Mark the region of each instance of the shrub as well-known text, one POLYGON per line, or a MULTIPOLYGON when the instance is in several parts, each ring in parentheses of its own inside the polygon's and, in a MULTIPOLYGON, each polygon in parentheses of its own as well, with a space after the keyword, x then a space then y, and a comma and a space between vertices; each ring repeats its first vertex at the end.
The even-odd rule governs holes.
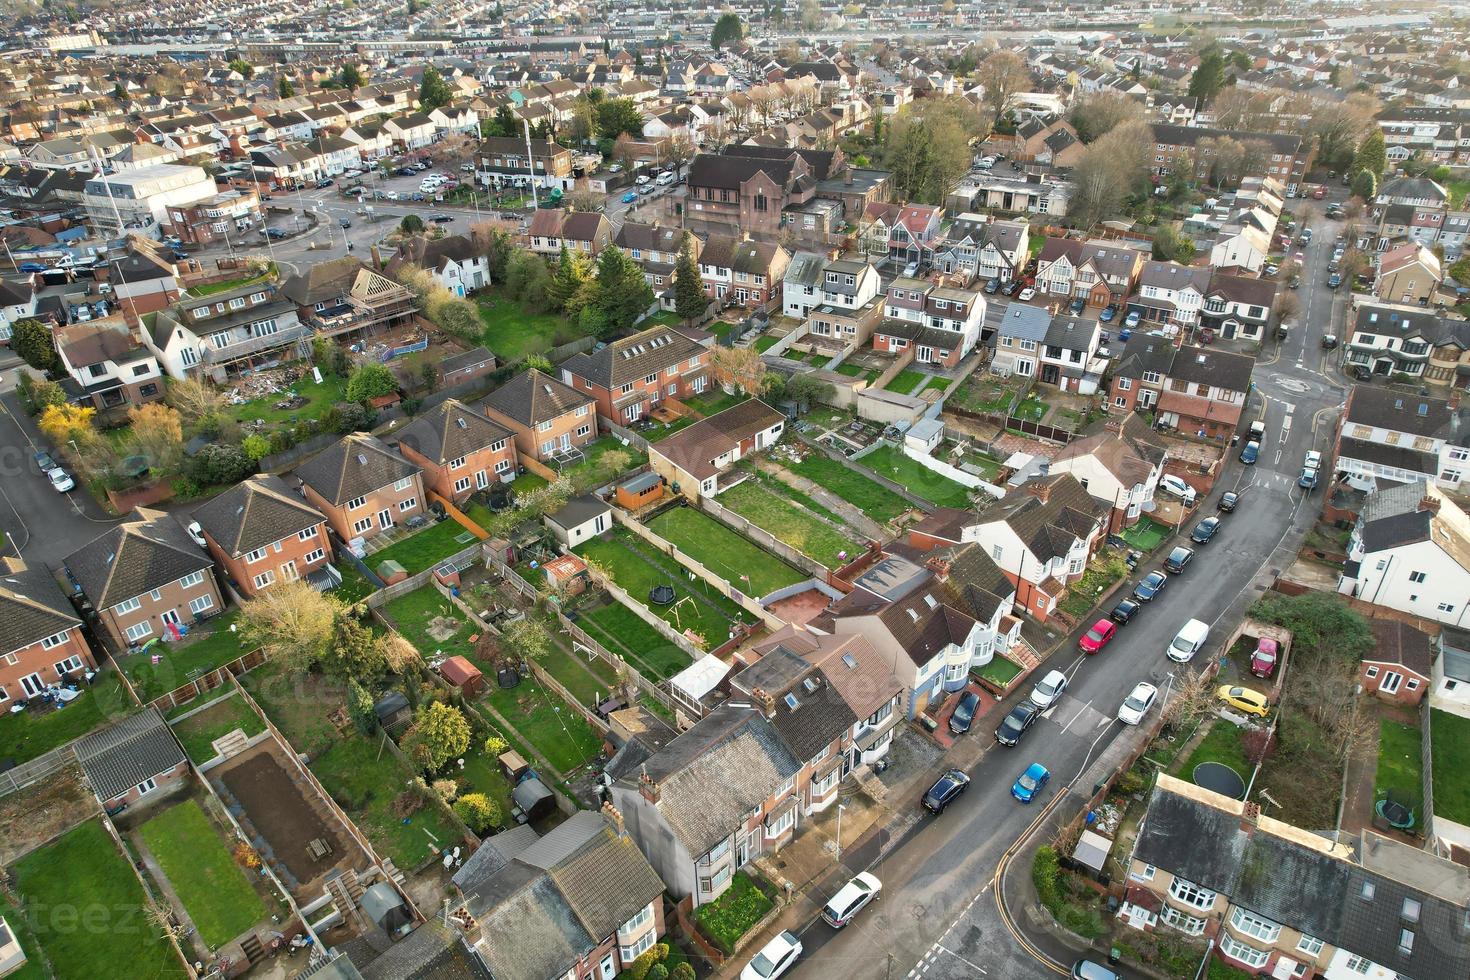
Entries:
POLYGON ((237 483, 254 471, 254 465, 241 447, 220 443, 212 443, 201 448, 192 461, 190 477, 198 483, 204 485, 237 483))
POLYGON ((669 974, 667 967, 662 963, 656 963, 650 969, 644 980, 668 980, 669 974))
POLYGON ((1055 849, 1047 844, 1037 849, 1032 868, 1032 881, 1042 905, 1050 909, 1060 900, 1060 870, 1055 849))
POLYGON ((695 980, 696 975, 693 967, 688 961, 677 964, 669 974, 669 980, 695 980))
POLYGON ((469 793, 458 798, 453 805, 454 812, 472 831, 479 834, 500 823, 501 815, 499 806, 482 793, 469 793))
POLYGON ((271 444, 269 439, 261 434, 256 433, 248 436, 241 442, 241 449, 252 462, 257 462, 271 452, 271 444))
POLYGON ((661 965, 663 960, 667 958, 669 953, 669 946, 665 943, 657 943, 634 960, 622 975, 627 980, 648 980, 651 971, 655 964, 661 965))
POLYGON ((399 793, 391 802, 390 809, 395 816, 404 819, 410 817, 424 806, 425 802, 421 795, 414 790, 410 789, 399 793))
POLYGON ((484 743, 484 749, 487 754, 497 758, 509 750, 509 744, 507 740, 497 735, 492 735, 487 738, 484 743))
POLYGON ((330 425, 331 430, 340 434, 369 429, 373 418, 373 413, 365 406, 357 402, 344 402, 335 404, 328 412, 328 417, 333 418, 334 424, 330 425))

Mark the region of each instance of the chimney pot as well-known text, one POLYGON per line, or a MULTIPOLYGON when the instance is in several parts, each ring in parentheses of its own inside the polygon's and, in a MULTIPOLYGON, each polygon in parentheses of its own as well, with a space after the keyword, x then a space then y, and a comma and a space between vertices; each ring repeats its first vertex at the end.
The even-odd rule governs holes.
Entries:
POLYGON ((604 802, 600 811, 609 825, 620 838, 626 835, 624 819, 620 810, 610 800, 604 802))
POLYGON ((1421 500, 1419 504, 1419 510, 1437 514, 1440 509, 1441 503, 1440 499, 1426 494, 1421 500))

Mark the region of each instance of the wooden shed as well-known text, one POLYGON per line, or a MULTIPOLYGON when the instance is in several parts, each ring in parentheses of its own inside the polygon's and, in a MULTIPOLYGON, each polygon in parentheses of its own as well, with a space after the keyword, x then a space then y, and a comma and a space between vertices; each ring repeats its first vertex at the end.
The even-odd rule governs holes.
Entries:
POLYGON ((484 686, 482 672, 472 663, 462 656, 453 656, 444 661, 439 668, 440 675, 449 683, 458 688, 468 697, 479 696, 484 686))

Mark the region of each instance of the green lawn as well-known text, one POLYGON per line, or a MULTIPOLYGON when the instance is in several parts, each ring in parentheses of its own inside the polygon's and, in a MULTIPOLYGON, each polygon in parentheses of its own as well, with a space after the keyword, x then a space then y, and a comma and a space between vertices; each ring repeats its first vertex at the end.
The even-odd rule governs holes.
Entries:
POLYGON ((518 304, 501 298, 484 296, 476 301, 484 327, 481 340, 503 363, 511 363, 531 354, 542 354, 557 346, 573 341, 583 335, 576 325, 560 315, 552 314, 529 314, 523 311, 518 304))
POLYGON ((80 825, 52 843, 27 855, 14 865, 15 888, 28 914, 28 922, 59 978, 99 977, 182 978, 189 975, 171 946, 141 912, 146 896, 128 861, 98 820, 80 825))
POLYGON ((600 657, 593 655, 590 659, 583 653, 571 654, 552 644, 545 657, 537 662, 574 697, 582 704, 592 706, 600 699, 607 697, 616 684, 616 678, 612 666, 600 657))
POLYGON ((292 387, 291 391, 308 399, 308 404, 292 409, 279 409, 275 404, 289 396, 284 392, 236 405, 229 405, 226 410, 236 421, 245 422, 263 420, 268 423, 280 423, 321 417, 333 404, 346 400, 346 379, 324 373, 323 382, 317 385, 308 374, 292 387))
POLYGON ((922 372, 906 369, 900 372, 884 386, 885 390, 891 391, 902 394, 909 394, 925 382, 927 376, 922 372))
POLYGON ((972 377, 947 401, 948 405, 978 413, 1003 413, 1007 410, 1016 391, 1016 386, 991 378, 979 379, 972 377))
POLYGON ((861 552, 861 546, 856 538, 838 531, 791 500, 770 489, 758 479, 750 478, 721 493, 717 499, 721 504, 770 533, 779 540, 828 568, 837 568, 861 552))
POLYGON ((1470 180, 1447 180, 1444 185, 1449 194, 1449 206, 1453 209, 1459 209, 1470 195, 1470 180))
POLYGON ((268 661, 243 675, 240 680, 247 691, 282 733, 297 752, 312 755, 324 750, 336 740, 336 732, 326 715, 342 702, 342 695, 333 682, 325 681, 320 674, 299 675, 285 669, 278 661, 268 661))
POLYGON ((1470 756, 1470 719, 1438 709, 1431 709, 1431 721, 1433 801, 1435 814, 1457 823, 1470 824, 1470 767, 1464 763, 1470 756))
MULTIPOLYGON (((227 696, 208 708, 186 718, 173 726, 176 735, 191 759, 198 765, 206 762, 216 756, 211 742, 236 729, 241 729, 248 738, 264 730, 265 724, 240 696, 227 696)), ((224 685, 223 690, 232 691, 232 686, 224 685)))
POLYGON ((47 980, 48 974, 39 959, 39 945, 24 914, 7 900, 4 895, 0 893, 0 917, 4 917, 20 944, 26 959, 26 963, 14 972, 6 974, 6 980, 47 980))
MULTIPOLYGON (((609 482, 619 474, 643 465, 647 462, 647 455, 633 446, 623 446, 620 441, 611 436, 605 436, 581 448, 584 455, 582 460, 561 470, 561 474, 571 480, 577 493, 584 493, 609 482), (618 456, 610 460, 605 457, 614 451, 628 458, 626 465, 618 465, 618 456)), ((524 477, 517 479, 518 484, 524 477)))
POLYGON ((971 671, 976 677, 987 680, 1003 689, 1009 685, 1022 671, 1022 667, 1004 656, 996 655, 989 663, 971 671))
POLYGON ((479 662, 472 638, 483 632, 431 584, 427 584, 386 604, 381 611, 397 626, 399 632, 415 646, 426 660, 437 655, 447 657, 462 656, 474 662, 482 671, 489 672, 489 664, 479 662), (458 626, 452 634, 441 639, 430 635, 429 626, 438 619, 441 627, 449 620, 458 626))
POLYGON ((353 604, 366 598, 377 590, 354 565, 344 561, 336 566, 342 577, 342 583, 330 593, 333 597, 349 604, 353 604))
POLYGON ((627 607, 613 599, 606 604, 593 610, 579 612, 576 624, 610 652, 621 657, 648 679, 655 682, 668 679, 689 666, 691 661, 688 655, 627 607))
POLYGON ((702 931, 727 953, 733 951, 736 942, 774 907, 771 899, 743 872, 736 872, 728 889, 715 900, 700 906, 695 913, 695 919, 702 931))
POLYGON ((516 733, 538 751, 563 775, 569 775, 598 754, 601 741, 578 711, 528 677, 510 691, 495 686, 487 699, 513 728, 516 733))
POLYGON ((650 545, 640 541, 635 544, 630 533, 620 529, 581 545, 577 550, 582 557, 591 559, 607 569, 617 584, 629 593, 634 601, 646 603, 650 590, 657 585, 670 584, 675 589, 676 600, 670 606, 651 609, 678 632, 689 628, 706 639, 705 648, 712 648, 726 641, 732 622, 751 622, 753 617, 723 595, 712 585, 703 581, 690 581, 687 571, 670 557, 660 554, 650 545))
POLYGON ((946 391, 952 382, 948 379, 941 377, 936 376, 930 377, 926 385, 920 390, 919 394, 934 389, 941 391, 946 391))
POLYGON ((728 394, 717 387, 685 400, 684 404, 706 417, 713 415, 742 403, 750 397, 742 390, 738 389, 734 394, 728 394))
POLYGON ((1130 547, 1146 553, 1155 550, 1171 533, 1168 527, 1145 516, 1134 525, 1118 533, 1130 547))
POLYGON ((779 342, 783 338, 767 334, 756 339, 753 346, 760 353, 764 353, 779 342))
POLYGON ((464 766, 462 770, 456 766, 452 772, 453 778, 461 784, 461 793, 478 792, 485 794, 499 804, 503 822, 509 822, 512 803, 510 783, 503 774, 496 758, 488 755, 483 748, 483 739, 478 739, 464 755, 464 766))
MULTIPOLYGON (((1395 799, 1417 808, 1423 801, 1422 774, 1422 733, 1418 724, 1404 724, 1388 720, 1381 720, 1375 786, 1375 798, 1383 798, 1391 793, 1395 799)), ((1416 810, 1416 818, 1422 820, 1423 815, 1416 810)))
POLYGON ((649 528, 726 581, 736 590, 758 597, 805 580, 807 575, 767 552, 724 524, 693 508, 685 506, 667 510, 648 523, 649 528))
POLYGON ((926 467, 893 446, 884 445, 862 457, 857 462, 939 506, 964 509, 970 505, 970 490, 961 484, 926 467))
POLYGON ((138 710, 124 690, 120 679, 113 670, 103 670, 95 679, 91 689, 60 710, 44 712, 28 711, 16 714, 0 713, 0 757, 20 764, 79 737, 106 723, 117 721, 138 710))
POLYGON ((1038 398, 1033 391, 1018 405, 1014 413, 1015 417, 1034 422, 1040 422, 1047 412, 1048 407, 1046 403, 1038 398))
POLYGON ((249 652, 238 633, 229 629, 238 620, 238 610, 231 610, 192 628, 180 642, 158 642, 142 652, 124 655, 120 662, 140 699, 146 703, 167 693, 249 652), (160 658, 158 663, 152 662, 155 656, 160 658))
POLYGON ((189 295, 196 298, 201 298, 244 286, 267 281, 274 277, 274 270, 261 276, 246 275, 206 285, 190 287, 188 291, 189 295))
POLYGON ((383 562, 390 560, 397 561, 411 575, 427 570, 443 560, 475 544, 477 540, 475 535, 451 517, 432 525, 365 557, 364 563, 377 574, 383 562))
POLYGON ((814 450, 806 459, 792 467, 794 471, 856 507, 872 520, 883 524, 912 509, 912 505, 904 498, 819 452, 814 450))
POLYGON ((1182 780, 1193 781, 1194 768, 1205 762, 1220 762, 1232 768, 1245 781, 1249 782, 1254 767, 1247 761, 1241 739, 1242 730, 1228 721, 1215 719, 1209 731, 1199 743, 1180 769, 1178 775, 1182 780))
POLYGON ((139 833, 170 883, 206 945, 213 950, 232 940, 266 917, 266 908, 197 802, 191 798, 153 817, 139 828, 139 833))

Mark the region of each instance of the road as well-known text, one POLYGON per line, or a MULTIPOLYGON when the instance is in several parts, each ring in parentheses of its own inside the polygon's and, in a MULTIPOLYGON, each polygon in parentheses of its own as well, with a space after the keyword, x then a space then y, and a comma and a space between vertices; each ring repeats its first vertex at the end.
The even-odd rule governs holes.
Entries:
MULTIPOLYGON (((1198 547, 1194 561, 1096 657, 1080 656, 1072 635, 1042 669, 1062 669, 1070 676, 1068 693, 1014 749, 1001 748, 991 737, 994 726, 1026 692, 1009 697, 967 736, 987 743, 968 792, 942 816, 924 818, 879 857, 873 852, 845 855, 845 869, 854 873, 870 865, 884 883, 884 898, 847 929, 836 933, 818 920, 803 927, 804 958, 789 975, 797 979, 886 980, 919 976, 941 980, 974 980, 978 977, 1043 977, 1066 973, 1076 955, 1050 938, 1019 943, 1007 918, 1032 934, 1021 911, 1029 885, 1031 848, 1047 841, 1055 822, 1072 815, 1094 787, 1074 783, 1125 728, 1115 720, 1116 708, 1137 681, 1147 679, 1164 689, 1175 675, 1200 665, 1174 666, 1163 652, 1184 621, 1195 617, 1211 624, 1214 638, 1230 631, 1276 570, 1284 567, 1320 509, 1320 500, 1295 486, 1301 462, 1309 447, 1326 452, 1344 390, 1319 342, 1340 320, 1345 297, 1326 288, 1326 268, 1338 223, 1322 222, 1304 259, 1298 326, 1282 344, 1269 340, 1258 361, 1247 417, 1265 420, 1268 433, 1258 465, 1246 467, 1231 453, 1216 490, 1242 489, 1241 503, 1211 543, 1198 547), (1037 802, 1024 807, 1009 796, 1011 782, 1034 760, 1053 772, 1051 783, 1037 802), (1007 914, 1003 918, 994 893, 1001 868, 1007 914), (1011 866, 1006 855, 1012 848, 1022 852, 1011 866)), ((1141 564, 1136 576, 1159 566, 1155 561, 1141 564)), ((1213 494, 1200 513, 1213 512, 1213 494)))

